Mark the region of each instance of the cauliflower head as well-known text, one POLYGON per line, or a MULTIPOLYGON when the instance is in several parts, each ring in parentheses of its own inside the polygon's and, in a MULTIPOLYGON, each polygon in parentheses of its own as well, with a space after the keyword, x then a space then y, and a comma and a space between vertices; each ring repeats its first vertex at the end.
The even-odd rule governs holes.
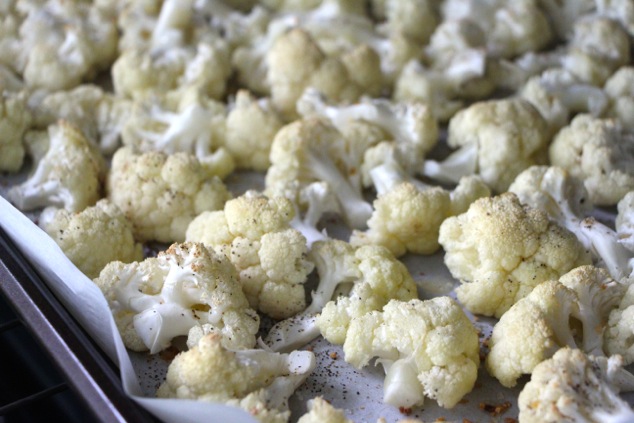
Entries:
POLYGON ((613 280, 605 270, 591 266, 581 266, 564 275, 557 281, 547 281, 539 285, 529 294, 511 307, 494 327, 490 342, 490 351, 486 360, 487 370, 505 386, 510 387, 515 386, 519 377, 523 374, 531 373, 538 364, 551 357, 561 347, 579 348, 590 354, 603 355, 604 348, 603 335, 607 325, 610 311, 617 306, 624 292, 624 286, 613 280))
POLYGON ((97 149, 89 142, 78 128, 66 121, 60 121, 55 125, 49 126, 47 138, 49 147, 44 155, 35 163, 35 167, 31 174, 25 182, 10 189, 8 193, 9 198, 20 210, 31 210, 43 207, 52 206, 66 209, 71 212, 78 212, 89 206, 94 205, 101 197, 103 181, 105 177, 106 166, 103 158, 97 149))
POLYGON ((619 123, 625 128, 629 130, 634 130, 634 67, 630 66, 622 66, 605 82, 604 90, 609 99, 609 106, 606 115, 610 117, 618 119, 619 123))
POLYGON ((182 243, 173 245, 156 257, 148 258, 141 262, 130 263, 114 262, 108 264, 94 281, 105 295, 126 347, 135 351, 149 351, 154 354, 170 346, 174 337, 187 335, 192 327, 207 324, 213 327, 212 334, 218 335, 218 342, 230 349, 252 348, 256 341, 255 336, 259 328, 259 318, 256 312, 250 308, 238 282, 236 270, 228 259, 199 243, 182 243))
POLYGON ((89 207, 78 213, 73 213, 63 209, 46 209, 40 216, 39 224, 55 241, 74 264, 91 279, 98 277, 102 269, 110 262, 117 261, 128 263, 135 261, 141 261, 143 257, 142 245, 134 240, 132 225, 118 207, 106 199, 102 199, 93 206, 89 207))
POLYGON ((551 164, 565 169, 573 176, 583 180, 592 202, 596 205, 603 206, 614 205, 628 192, 634 189, 634 170, 631 165, 634 154, 634 143, 631 135, 626 132, 616 120, 595 118, 586 114, 582 114, 575 117, 570 124, 562 129, 553 140, 549 148, 549 156, 551 164))
POLYGON ((607 328, 604 334, 605 349, 608 355, 614 355, 618 354, 622 356, 625 364, 631 364, 634 360, 634 328, 633 324, 634 320, 634 285, 629 285, 618 306, 610 312, 607 328))
POLYGON ((479 345, 477 331, 460 306, 448 297, 437 297, 430 300, 422 301, 417 299, 406 302, 392 300, 380 311, 374 311, 352 320, 344 346, 345 360, 358 368, 365 367, 374 356, 387 372, 384 387, 384 403, 407 408, 422 405, 425 396, 436 400, 441 407, 452 408, 474 387, 479 363, 479 345))
POLYGON ((290 201, 282 196, 269 198, 255 191, 249 191, 241 196, 227 202, 221 211, 203 213, 194 219, 188 227, 186 235, 186 240, 201 242, 226 255, 238 270, 239 280, 251 306, 276 319, 287 318, 305 309, 305 290, 303 285, 314 265, 306 259, 307 251, 306 240, 300 232, 291 228, 290 222, 294 216, 294 210, 290 201))
POLYGON ((17 94, 5 93, 0 100, 0 131, 3 135, 0 138, 0 172, 16 172, 20 170, 22 166, 25 154, 25 150, 22 139, 31 122, 31 114, 27 108, 25 99, 23 95, 17 94))
POLYGON ((308 412, 299 418, 298 423, 320 423, 324 422, 333 423, 352 423, 352 420, 347 419, 343 410, 338 409, 334 407, 324 399, 319 396, 307 402, 308 412))
POLYGON ((558 278, 570 270, 581 265, 591 263, 591 257, 572 233, 551 221, 543 211, 522 205, 515 194, 506 193, 498 196, 481 198, 472 203, 465 213, 446 219, 440 227, 439 242, 445 251, 444 260, 452 275, 463 283, 456 289, 458 298, 472 313, 500 317, 516 302, 530 293, 535 286, 544 281, 558 278))

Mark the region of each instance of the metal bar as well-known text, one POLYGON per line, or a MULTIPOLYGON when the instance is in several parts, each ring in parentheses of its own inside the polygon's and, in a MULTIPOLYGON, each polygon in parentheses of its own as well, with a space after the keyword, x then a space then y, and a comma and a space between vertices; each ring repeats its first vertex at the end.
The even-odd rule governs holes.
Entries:
POLYGON ((10 403, 0 407, 0 416, 5 415, 13 411, 54 395, 58 393, 62 392, 68 389, 68 385, 66 383, 62 383, 48 388, 10 403))
POLYGON ((156 422, 157 420, 124 393, 118 372, 112 363, 101 351, 61 304, 0 228, 0 288, 13 306, 15 312, 66 377, 70 386, 85 403, 93 413, 97 422, 156 422))

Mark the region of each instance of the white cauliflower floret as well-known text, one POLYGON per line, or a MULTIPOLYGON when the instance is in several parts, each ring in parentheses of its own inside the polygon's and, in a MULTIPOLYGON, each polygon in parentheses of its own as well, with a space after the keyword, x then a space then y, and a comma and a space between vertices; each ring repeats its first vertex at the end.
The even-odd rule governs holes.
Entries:
POLYGON ((589 255, 573 234, 550 220, 545 212, 521 204, 515 194, 506 193, 496 197, 477 199, 464 214, 447 218, 440 227, 439 242, 445 251, 444 261, 453 276, 463 283, 456 290, 458 298, 472 313, 500 317, 516 302, 527 295, 541 282, 558 278, 575 267, 592 262, 589 255))
POLYGON ((221 343, 228 348, 252 348, 256 341, 255 335, 259 328, 259 316, 250 308, 238 282, 236 270, 227 258, 198 243, 172 244, 169 249, 143 261, 128 264, 113 262, 106 266, 94 281, 104 293, 126 347, 136 351, 148 350, 153 354, 169 347, 174 337, 187 335, 192 327, 209 324, 221 343))
POLYGON ((438 297, 425 301, 416 299, 408 302, 392 300, 380 311, 374 311, 352 320, 344 346, 345 360, 358 368, 365 367, 373 357, 377 357, 377 362, 383 365, 386 375, 384 386, 384 403, 400 407, 409 408, 422 405, 425 397, 433 398, 441 407, 451 408, 473 389, 476 380, 479 363, 479 347, 477 331, 458 304, 448 297, 438 297))
POLYGON ((425 154, 429 152, 436 144, 438 140, 438 125, 432 114, 431 110, 427 105, 415 102, 401 103, 395 103, 388 100, 363 98, 357 103, 350 105, 336 106, 328 104, 323 96, 317 91, 313 89, 307 89, 297 103, 297 109, 302 117, 319 117, 332 123, 340 132, 345 133, 347 127, 354 121, 360 121, 379 127, 386 135, 386 140, 393 140, 396 160, 407 170, 413 172, 419 166, 425 154))
POLYGON ((631 266, 629 262, 633 254, 620 244, 618 234, 612 229, 591 217, 586 217, 593 205, 588 197, 588 193, 581 180, 577 179, 561 168, 544 166, 533 166, 520 174, 509 188, 509 191, 515 193, 523 204, 545 211, 551 219, 572 232, 601 265, 605 267, 615 279, 620 280, 631 273, 631 266))
POLYGON ((321 423, 325 422, 330 423, 353 423, 352 420, 347 419, 343 410, 338 409, 334 407, 320 396, 308 401, 307 404, 308 412, 299 418, 298 423, 321 423))
POLYGON ((630 60, 630 43, 628 34, 617 21, 603 17, 590 17, 578 20, 575 24, 573 37, 570 41, 567 52, 562 61, 562 66, 583 81, 601 87, 609 77, 621 66, 628 64, 630 60))
POLYGON ((426 160, 421 173, 431 178, 456 183, 463 176, 478 174, 487 185, 497 192, 504 192, 519 173, 532 165, 545 162, 548 142, 548 132, 546 122, 540 114, 528 101, 518 98, 484 101, 476 103, 456 114, 449 123, 447 143, 451 148, 460 148, 442 162, 426 160))
POLYGON ((195 90, 189 90, 185 92, 181 91, 176 95, 169 95, 162 97, 150 97, 144 101, 135 102, 132 112, 123 129, 122 136, 124 145, 131 147, 137 152, 161 151, 170 154, 181 152, 195 155, 208 173, 223 178, 235 170, 235 163, 232 156, 224 146, 225 136, 226 111, 223 103, 208 98, 195 90))
POLYGON ((288 355, 257 349, 238 349, 225 346, 218 335, 211 334, 202 338, 195 347, 176 356, 168 368, 166 380, 158 389, 157 394, 158 398, 172 398, 191 399, 224 403, 245 409, 257 419, 264 422, 286 422, 289 418, 288 400, 294 392, 308 377, 316 366, 315 355, 309 351, 294 351, 288 355))
POLYGON ((78 85, 84 79, 92 78, 97 72, 108 68, 116 58, 118 34, 115 24, 97 8, 88 3, 53 0, 41 5, 39 1, 28 9, 19 30, 20 44, 16 67, 22 74, 27 86, 52 90, 68 89, 78 85))
POLYGON ((528 423, 559 422, 566 423, 585 422, 590 423, 625 422, 634 420, 634 412, 625 400, 618 396, 621 391, 634 391, 634 376, 624 369, 622 359, 617 355, 608 358, 589 356, 577 349, 562 348, 552 358, 541 363, 535 368, 530 381, 526 384, 519 396, 519 420, 528 423))
POLYGON ((634 4, 628 0, 596 0, 597 11, 599 15, 605 16, 618 21, 621 25, 628 33, 630 37, 634 36, 634 4))
POLYGON ((0 138, 0 172, 16 172, 21 169, 25 155, 25 151, 22 139, 31 122, 31 114, 26 107, 24 95, 18 94, 14 94, 6 92, 0 99, 0 132, 2 135, 0 138))
POLYGON ((64 209, 47 209, 40 215, 39 224, 55 241, 74 264, 91 279, 96 278, 104 267, 112 261, 120 261, 126 263, 143 260, 143 254, 142 245, 134 240, 131 224, 126 218, 118 207, 104 199, 97 202, 95 206, 89 207, 78 213, 72 213, 64 209))
POLYGON ((606 354, 611 355, 618 354, 622 356, 626 364, 634 363, 634 285, 629 285, 617 308, 611 311, 606 331, 604 333, 604 339, 606 354))
POLYGON ((294 215, 293 207, 290 201, 283 197, 269 198, 255 191, 247 191, 245 194, 227 202, 222 211, 203 213, 193 220, 187 229, 186 240, 202 242, 227 256, 238 270, 240 282, 251 306, 276 319, 287 318, 305 309, 305 291, 303 285, 314 265, 306 259, 307 249, 306 240, 300 232, 291 228, 290 222, 294 215))
POLYGON ((531 78, 521 87, 519 95, 535 106, 545 119, 549 127, 550 134, 554 136, 560 129, 568 124, 572 113, 589 113, 595 116, 600 116, 608 106, 608 98, 605 92, 600 88, 582 81, 565 69, 559 68, 551 68, 531 78))
POLYGON ((272 164, 266 175, 266 192, 270 195, 288 195, 288 190, 297 191, 291 198, 296 198, 304 187, 314 182, 327 182, 337 199, 344 218, 353 228, 364 228, 372 210, 372 206, 362 196, 361 181, 358 174, 363 158, 363 151, 359 151, 333 126, 317 119, 303 119, 285 126, 277 133, 272 145, 270 158, 272 164))
POLYGON ((406 267, 385 248, 376 246, 364 246, 356 248, 343 241, 337 240, 328 240, 314 243, 309 257, 315 263, 319 277, 319 284, 312 294, 312 302, 304 312, 290 319, 280 322, 272 328, 266 338, 267 343, 273 350, 286 351, 305 345, 321 333, 331 343, 344 344, 351 319, 380 309, 392 299, 407 301, 417 297, 416 286, 406 267), (339 288, 344 288, 345 295, 335 295, 339 288))
POLYGON ((618 212, 615 221, 615 227, 618 237, 618 242, 622 244, 626 248, 634 253, 634 191, 630 191, 621 199, 617 205, 618 212))
POLYGON ((119 97, 105 91, 101 87, 94 85, 81 85, 71 90, 54 92, 46 95, 34 104, 30 105, 33 113, 35 126, 39 128, 45 128, 58 120, 63 119, 76 125, 88 139, 98 146, 103 153, 111 154, 118 148, 120 135, 124 124, 130 113, 132 105, 130 101, 119 97))
POLYGON ((386 246, 397 258, 408 252, 415 254, 431 254, 439 249, 438 236, 440 226, 447 217, 463 213, 467 210, 470 204, 478 198, 491 195, 490 190, 478 176, 467 176, 462 178, 455 190, 451 192, 439 187, 429 186, 404 174, 396 165, 387 163, 374 168, 370 172, 379 197, 373 203, 374 211, 368 222, 369 229, 365 232, 354 230, 350 238, 351 244, 356 245, 372 244, 386 246))
POLYGON ((585 16, 595 13, 598 1, 594 0, 539 0, 540 5, 545 12, 551 24, 551 28, 555 32, 560 41, 569 40, 573 35, 573 29, 576 22, 585 16))
POLYGON ((623 66, 616 71, 605 83, 604 90, 609 100, 609 105, 605 116, 617 119, 623 127, 630 131, 634 131, 634 67, 630 66, 623 66))
POLYGON ((608 322, 610 311, 617 305, 624 292, 625 287, 612 279, 605 270, 591 266, 581 266, 562 276, 559 281, 551 280, 538 285, 532 292, 512 306, 501 318, 494 328, 490 341, 490 351, 487 357, 486 364, 489 373, 495 377, 506 387, 513 387, 521 375, 531 373, 538 364, 549 358, 560 348, 564 346, 581 349, 590 354, 604 355, 603 334, 608 322))
POLYGON ((20 210, 33 210, 41 207, 52 206, 63 208, 71 212, 78 212, 89 206, 93 205, 101 198, 102 184, 105 174, 105 163, 100 154, 74 125, 61 120, 57 125, 50 126, 48 130, 48 150, 35 164, 34 170, 25 182, 10 189, 8 193, 9 198, 20 210))
POLYGON ((231 194, 218 177, 209 175, 196 157, 185 153, 176 153, 169 156, 160 152, 152 152, 141 154, 134 154, 129 148, 121 148, 115 153, 107 180, 107 187, 108 198, 122 210, 128 219, 132 222, 136 239, 143 241, 155 240, 161 242, 179 242, 184 240, 187 227, 196 216, 205 211, 222 209, 226 201, 231 198, 231 194))
POLYGON ((573 176, 583 181, 592 202, 597 205, 614 205, 628 192, 634 189, 634 170, 631 165, 634 154, 634 143, 632 139, 632 135, 626 132, 617 121, 610 119, 600 119, 587 115, 577 115, 570 124, 559 132, 552 142, 549 148, 549 154, 551 165, 563 168, 573 176))
POLYGON ((388 33, 393 32, 402 33, 416 42, 422 45, 427 44, 431 35, 440 21, 436 2, 428 0, 420 0, 404 2, 399 0, 387 0, 384 4, 384 10, 386 22, 379 26, 379 31, 388 33))
MULTIPOLYGON (((355 68, 351 69, 346 68, 344 56, 340 58, 327 56, 307 32, 301 29, 296 28, 279 37, 268 52, 266 58, 268 66, 267 79, 271 88, 271 97, 272 103, 288 120, 297 117, 296 103, 306 88, 312 87, 322 92, 327 97, 339 102, 354 102, 366 93, 378 94, 377 87, 365 86, 355 79, 354 74, 364 63, 355 63, 355 68)), ((371 54, 365 61, 365 66, 375 65, 374 73, 380 74, 380 61, 373 62, 371 54)))
POLYGON ((269 99, 257 99, 246 90, 240 90, 237 94, 235 100, 226 118, 226 138, 225 145, 227 149, 235 159, 237 168, 261 171, 267 170, 270 165, 269 155, 275 135, 283 125, 283 121, 273 107, 269 99))

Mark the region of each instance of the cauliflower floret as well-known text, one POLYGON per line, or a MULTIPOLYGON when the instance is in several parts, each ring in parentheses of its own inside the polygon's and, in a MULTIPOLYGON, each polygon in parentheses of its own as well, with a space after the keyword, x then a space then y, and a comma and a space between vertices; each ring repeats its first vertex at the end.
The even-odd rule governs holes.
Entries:
POLYGON ((161 242, 179 242, 184 240, 187 227, 196 216, 205 211, 222 209, 226 201, 231 198, 231 194, 218 177, 209 175, 196 157, 185 153, 176 153, 169 156, 160 152, 152 152, 141 154, 135 154, 128 148, 121 148, 114 154, 106 186, 109 199, 121 209, 133 225, 135 238, 141 241, 155 240, 161 242))
POLYGON ((136 351, 148 350, 153 354, 167 348, 175 337, 187 335, 192 327, 207 323, 212 326, 219 343, 228 348, 252 348, 256 341, 255 336, 259 328, 259 316, 250 308, 238 282, 236 270, 227 258, 198 243, 172 244, 169 249, 143 261, 127 264, 116 262, 109 263, 94 281, 104 293, 126 347, 136 351))
POLYGON ((615 226, 618 237, 618 242, 630 251, 634 252, 634 191, 630 191, 621 199, 617 205, 618 213, 615 220, 615 226))
POLYGON ((320 396, 319 396, 307 402, 308 412, 299 418, 298 423, 321 423, 325 422, 330 423, 353 423, 352 420, 347 419, 343 410, 338 409, 334 407, 320 396))
POLYGON ((235 159, 237 168, 250 169, 258 171, 266 171, 270 165, 269 155, 275 135, 283 125, 283 121, 273 107, 269 99, 257 99, 246 90, 239 90, 236 96, 235 102, 226 119, 226 139, 225 146, 235 159))
POLYGON ((568 51, 562 61, 562 66, 583 81, 601 87, 609 77, 621 66, 628 64, 630 60, 630 43, 628 34, 617 21, 603 17, 595 17, 591 16, 585 19, 581 19, 575 23, 573 37, 569 44, 568 51))
POLYGON ((31 114, 26 107, 24 95, 19 94, 13 94, 6 92, 0 99, 0 132, 2 135, 0 138, 0 172, 16 172, 20 170, 23 163, 25 152, 22 140, 24 134, 30 125, 31 121, 31 114))
POLYGON ((634 285, 630 285, 622 298, 618 307, 611 311, 608 322, 607 329, 604 333, 605 350, 608 355, 613 355, 618 354, 622 356, 626 364, 634 363, 634 285))
POLYGON ((45 95, 35 104, 31 104, 31 108, 34 115, 34 123, 37 128, 45 128, 59 120, 63 119, 76 125, 88 139, 98 146, 103 153, 111 154, 119 147, 119 140, 122 128, 130 113, 132 105, 130 101, 106 92, 102 88, 95 85, 81 85, 69 91, 60 91, 45 95))
POLYGON ((616 71, 607 81, 603 88, 609 99, 609 105, 606 114, 607 117, 616 118, 623 127, 630 131, 634 131, 634 67, 630 66, 623 66, 616 71))
POLYGON ((364 228, 372 210, 371 204, 364 199, 358 170, 363 160, 363 152, 358 149, 333 126, 321 120, 315 118, 299 120, 285 126, 277 133, 272 145, 270 157, 272 164, 267 173, 265 182, 268 195, 289 195, 294 199, 298 197, 301 189, 314 182, 327 182, 337 198, 342 214, 351 227, 364 228))
POLYGON ((388 0, 383 4, 386 22, 379 27, 379 30, 383 32, 393 32, 402 33, 421 45, 427 44, 431 35, 440 21, 438 12, 436 2, 428 0, 420 0, 403 2, 399 0, 388 0))
POLYGON ((628 33, 630 37, 634 36, 634 4, 628 0, 596 0, 597 11, 599 15, 606 16, 612 19, 617 20, 628 33))
POLYGON ((407 301, 417 297, 416 286, 406 267, 385 248, 377 246, 364 246, 356 248, 343 241, 337 240, 327 240, 314 243, 310 253, 310 259, 315 263, 319 277, 319 283, 312 295, 312 301, 309 307, 302 313, 275 325, 266 337, 267 344, 275 351, 287 351, 303 346, 321 334, 331 343, 344 344, 351 319, 364 315, 373 310, 379 310, 392 299, 407 301), (340 287, 344 294, 335 295, 340 287))
POLYGON ((35 168, 33 172, 25 182, 10 189, 8 193, 9 198, 20 210, 33 210, 41 207, 52 206, 63 208, 71 212, 78 212, 89 206, 93 205, 101 198, 102 184, 105 174, 105 164, 101 155, 74 125, 61 120, 57 125, 48 126, 48 150, 35 164, 35 168))
POLYGON ((309 351, 295 351, 289 354, 283 354, 257 349, 237 349, 225 346, 221 337, 216 334, 211 334, 202 338, 195 347, 176 356, 168 368, 166 380, 158 389, 157 396, 163 398, 195 399, 204 401, 221 402, 243 408, 259 420, 265 422, 285 422, 289 419, 288 399, 294 392, 308 377, 316 366, 315 355, 309 351))
POLYGON ((448 297, 437 297, 426 301, 416 299, 408 302, 392 300, 380 311, 374 311, 352 320, 344 346, 345 360, 358 368, 365 367, 373 357, 378 357, 378 362, 382 364, 386 373, 384 385, 384 403, 407 408, 422 405, 425 396, 436 400, 441 407, 451 408, 473 389, 476 380, 479 363, 479 347, 477 331, 458 304, 448 297))
POLYGON ((634 391, 634 376, 622 368, 623 364, 621 357, 613 356, 608 358, 589 356, 576 349, 562 348, 552 358, 541 363, 535 368, 530 381, 526 384, 519 396, 519 420, 528 423, 539 423, 555 421, 563 423, 585 422, 589 423, 616 422, 634 421, 634 412, 625 400, 619 397, 619 391, 634 391))
POLYGON ((541 8, 545 11, 548 18, 551 23, 551 27, 558 37, 559 41, 570 40, 573 35, 573 30, 575 23, 583 17, 594 13, 599 2, 595 0, 539 0, 541 8))
POLYGON ((304 118, 311 117, 319 117, 332 123, 343 134, 352 122, 361 121, 376 126, 385 133, 386 139, 393 141, 395 153, 398 162, 407 170, 413 172, 420 164, 425 154, 432 150, 438 140, 438 125, 432 114, 431 110, 427 105, 415 102, 401 103, 395 103, 388 100, 363 98, 358 103, 351 105, 335 106, 328 104, 322 94, 313 89, 307 89, 297 103, 297 110, 304 118))
POLYGON ((552 142, 549 148, 549 154, 551 165, 563 168, 573 176, 583 181, 592 202, 597 205, 614 205, 628 192, 634 189, 634 170, 631 165, 634 155, 634 145, 633 136, 625 131, 618 122, 610 119, 600 119, 587 115, 577 115, 570 124, 559 132, 552 142))
POLYGON ((53 0, 44 3, 36 2, 32 5, 26 6, 26 16, 19 29, 20 41, 18 56, 14 65, 22 74, 28 87, 52 90, 68 89, 78 85, 81 81, 92 77, 99 71, 108 68, 116 58, 118 34, 115 24, 97 8, 88 3, 53 0))
POLYGON ((591 266, 581 266, 564 275, 557 281, 551 280, 538 285, 533 291, 510 308, 495 326, 490 341, 490 351, 487 357, 486 364, 489 373, 498 379, 506 387, 516 386, 517 380, 522 374, 531 373, 536 365, 549 358, 561 347, 566 346, 579 348, 588 353, 603 355, 604 346, 603 334, 608 322, 610 312, 618 303, 624 292, 625 287, 612 279, 605 270, 591 266))
POLYGON ((478 102, 456 114, 449 123, 447 143, 451 148, 460 148, 453 153, 443 162, 425 161, 422 172, 425 176, 442 181, 457 183, 460 177, 478 173, 484 182, 495 192, 505 192, 513 180, 520 172, 534 164, 539 164, 546 161, 548 134, 546 122, 540 114, 528 101, 517 98, 494 100, 478 102))
POLYGON ((119 208, 104 198, 97 202, 95 206, 89 207, 78 213, 72 213, 64 209, 47 209, 40 215, 39 224, 55 241, 74 264, 91 279, 96 278, 104 267, 112 261, 120 261, 126 263, 143 260, 143 254, 142 245, 134 240, 131 223, 127 220, 119 208))
POLYGON ((290 227, 290 221, 295 216, 291 202, 283 197, 269 198, 255 191, 247 191, 245 194, 226 203, 223 211, 201 213, 188 227, 186 237, 188 241, 202 242, 227 256, 238 270, 240 282, 251 306, 276 319, 287 318, 305 309, 305 291, 303 285, 314 265, 306 259, 307 249, 306 240, 300 232, 290 227))
POLYGON ((232 156, 224 146, 226 129, 226 112, 224 104, 204 96, 197 90, 190 89, 160 97, 150 97, 144 101, 135 101, 130 118, 127 120, 122 133, 123 143, 138 152, 160 151, 169 154, 180 152, 195 155, 208 173, 223 178, 235 170, 235 162, 232 156))
POLYGON ((463 283, 456 290, 459 299, 472 313, 500 317, 516 302, 530 293, 534 287, 546 280, 557 279, 563 274, 578 266, 591 263, 590 255, 572 233, 549 220, 545 212, 521 204, 515 194, 506 193, 496 197, 477 199, 464 214, 447 218, 440 227, 439 240, 445 251, 444 261, 453 276, 463 283))
POLYGON ((478 198, 491 195, 490 190, 478 176, 466 176, 461 179, 455 191, 451 192, 439 187, 428 186, 415 179, 408 177, 393 164, 387 163, 374 168, 370 172, 379 197, 373 203, 374 211, 368 222, 369 229, 365 232, 354 230, 350 238, 351 244, 356 245, 372 244, 386 246, 397 258, 408 252, 416 254, 431 254, 439 249, 438 236, 440 226, 447 217, 463 213, 467 210, 470 204, 478 198))
MULTIPOLYGON (((344 58, 330 57, 325 54, 307 32, 299 28, 295 28, 279 37, 268 52, 266 58, 268 66, 267 79, 271 87, 271 96, 272 104, 288 119, 297 118, 296 103, 306 88, 312 87, 324 93, 327 97, 339 102, 354 102, 363 94, 369 91, 377 94, 377 90, 359 84, 344 64, 344 58)), ((368 61, 367 65, 379 65, 380 61, 372 62, 368 61)), ((377 67, 374 72, 380 74, 381 70, 377 67)))

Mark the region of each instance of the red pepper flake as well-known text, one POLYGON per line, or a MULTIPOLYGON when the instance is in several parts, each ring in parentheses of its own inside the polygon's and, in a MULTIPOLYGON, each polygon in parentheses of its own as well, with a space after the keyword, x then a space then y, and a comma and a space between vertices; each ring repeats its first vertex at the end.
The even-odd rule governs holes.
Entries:
POLYGON ((479 408, 493 415, 493 416, 497 416, 504 413, 505 412, 511 407, 511 403, 508 401, 498 405, 482 403, 479 404, 479 408))
POLYGON ((408 416, 412 413, 412 409, 411 408, 403 407, 399 407, 399 409, 400 413, 401 413, 408 416))
POLYGON ((335 351, 331 352, 330 351, 329 355, 331 359, 335 360, 339 357, 338 356, 337 352, 333 352, 335 351))
POLYGON ((504 419, 504 423, 518 423, 518 420, 514 418, 508 417, 504 419))
POLYGON ((172 346, 164 350, 159 353, 160 358, 166 361, 170 362, 178 355, 180 351, 176 348, 172 346))

